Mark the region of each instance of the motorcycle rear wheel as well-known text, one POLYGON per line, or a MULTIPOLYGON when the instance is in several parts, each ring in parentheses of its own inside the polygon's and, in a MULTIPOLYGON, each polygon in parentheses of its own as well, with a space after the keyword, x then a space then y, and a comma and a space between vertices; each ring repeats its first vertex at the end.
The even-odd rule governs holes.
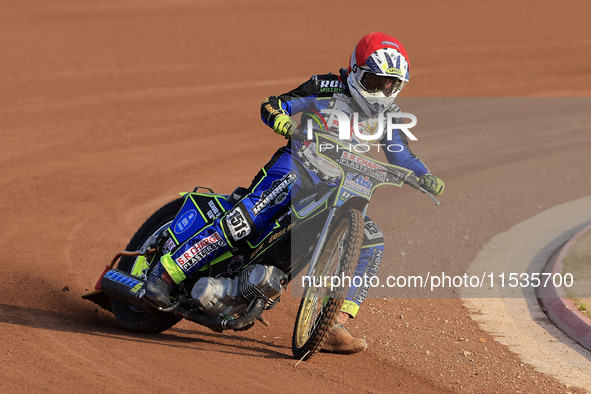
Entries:
POLYGON ((347 281, 343 281, 340 286, 331 287, 331 277, 347 278, 352 278, 361 250, 363 239, 364 220, 361 212, 355 209, 350 209, 336 217, 316 266, 311 274, 312 280, 317 279, 305 288, 297 315, 292 340, 292 353, 296 359, 307 360, 321 349, 329 331, 334 324, 349 287, 347 281))
MULTIPOLYGON (((131 331, 146 333, 158 333, 166 330, 172 327, 181 319, 171 314, 157 312, 151 313, 141 310, 116 300, 112 300, 112 310, 120 326, 131 331)), ((182 206, 184 199, 179 198, 170 202, 159 209, 147 219, 137 231, 128 244, 126 250, 133 251, 139 250, 147 241, 150 237, 161 232, 170 226, 182 206)), ((128 256, 123 256, 120 261, 117 268, 138 277, 142 274, 142 268, 147 267, 148 263, 143 256, 130 257, 128 256)), ((156 254, 153 258, 160 259, 160 254, 156 254)))

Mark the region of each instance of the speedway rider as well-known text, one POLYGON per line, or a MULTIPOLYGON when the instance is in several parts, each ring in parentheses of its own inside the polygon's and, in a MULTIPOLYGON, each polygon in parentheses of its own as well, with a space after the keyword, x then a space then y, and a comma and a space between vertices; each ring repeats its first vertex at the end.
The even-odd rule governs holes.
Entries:
MULTIPOLYGON (((190 241, 163 257, 148 279, 145 297, 157 305, 167 308, 171 303, 170 295, 175 283, 179 283, 228 250, 238 248, 253 234, 273 223, 284 208, 291 203, 291 198, 276 199, 272 201, 264 197, 289 193, 290 197, 298 195, 303 191, 308 193, 320 184, 326 185, 328 177, 318 171, 314 171, 302 154, 306 147, 301 141, 302 130, 298 129, 291 116, 303 112, 301 125, 305 127, 307 118, 330 127, 335 123, 325 119, 319 113, 324 109, 346 109, 350 113, 359 113, 359 130, 375 130, 378 118, 384 120, 386 113, 401 111, 394 104, 395 99, 409 79, 409 61, 405 49, 397 39, 383 33, 370 33, 360 40, 351 57, 348 69, 341 69, 338 75, 328 74, 316 75, 295 89, 279 96, 271 96, 262 103, 261 114, 263 121, 277 133, 289 139, 290 143, 279 149, 253 180, 247 194, 231 210, 195 235, 190 241), (212 236, 217 239, 216 246, 209 254, 191 259, 189 264, 179 257, 186 253, 194 244, 212 236)), ((369 289, 363 286, 350 288, 337 319, 324 345, 323 350, 340 353, 358 353, 368 346, 363 339, 353 337, 343 325, 350 319, 355 317, 369 289)), ((410 151, 406 135, 395 129, 389 140, 386 133, 381 141, 385 146, 396 145, 404 149, 383 149, 387 159, 390 163, 413 170, 423 188, 438 196, 444 189, 443 181, 431 174, 423 162, 410 151)), ((370 218, 366 217, 362 250, 354 275, 373 277, 377 273, 383 252, 383 235, 380 229, 370 218)))

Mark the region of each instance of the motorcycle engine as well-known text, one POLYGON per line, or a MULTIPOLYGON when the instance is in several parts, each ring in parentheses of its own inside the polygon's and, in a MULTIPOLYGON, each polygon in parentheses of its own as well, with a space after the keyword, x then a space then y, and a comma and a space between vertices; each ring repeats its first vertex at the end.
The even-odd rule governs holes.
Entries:
POLYGON ((266 310, 272 307, 282 293, 281 281, 285 278, 286 274, 277 267, 257 264, 245 269, 237 276, 232 279, 204 277, 198 280, 191 291, 191 296, 205 316, 216 317, 223 315, 232 315, 242 312, 252 300, 261 297, 267 300, 266 310))

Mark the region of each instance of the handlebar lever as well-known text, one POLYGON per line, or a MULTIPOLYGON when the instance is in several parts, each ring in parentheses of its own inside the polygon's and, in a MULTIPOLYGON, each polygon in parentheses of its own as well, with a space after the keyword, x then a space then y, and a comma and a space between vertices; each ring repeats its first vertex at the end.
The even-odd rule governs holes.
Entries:
POLYGON ((417 181, 412 175, 405 179, 404 183, 420 191, 424 194, 425 194, 434 201, 434 202, 438 207, 441 203, 429 192, 425 189, 421 187, 418 181, 417 181))

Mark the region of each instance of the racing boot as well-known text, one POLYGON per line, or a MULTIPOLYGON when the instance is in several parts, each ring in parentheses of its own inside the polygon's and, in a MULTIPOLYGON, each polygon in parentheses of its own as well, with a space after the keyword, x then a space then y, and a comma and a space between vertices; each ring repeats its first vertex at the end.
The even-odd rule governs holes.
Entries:
POLYGON ((361 352, 367 348, 367 344, 365 340, 361 338, 354 338, 344 326, 350 318, 350 315, 344 312, 339 312, 335 323, 329 332, 326 340, 322 347, 322 351, 326 352, 342 354, 353 354, 361 352))
POLYGON ((172 279, 161 263, 158 263, 147 279, 146 291, 144 297, 153 304, 162 308, 167 308, 171 306, 171 293, 174 288, 174 283, 172 279))

